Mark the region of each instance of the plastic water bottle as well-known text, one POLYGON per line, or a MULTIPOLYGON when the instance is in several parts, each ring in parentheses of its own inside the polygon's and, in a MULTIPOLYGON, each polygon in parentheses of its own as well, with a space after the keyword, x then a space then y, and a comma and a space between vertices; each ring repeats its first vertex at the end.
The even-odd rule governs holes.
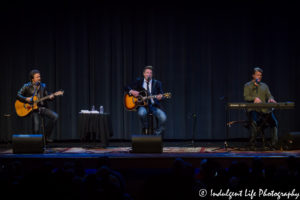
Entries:
POLYGON ((104 107, 101 105, 99 110, 100 114, 104 114, 104 107))
POLYGON ((91 110, 94 111, 95 111, 95 106, 93 104, 91 110))

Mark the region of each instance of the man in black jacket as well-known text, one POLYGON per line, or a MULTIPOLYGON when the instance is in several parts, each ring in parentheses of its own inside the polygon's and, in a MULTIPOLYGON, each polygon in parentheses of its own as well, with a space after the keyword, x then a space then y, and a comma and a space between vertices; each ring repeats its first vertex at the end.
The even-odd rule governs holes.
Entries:
POLYGON ((161 135, 165 129, 165 127, 164 127, 167 117, 165 113, 161 108, 160 100, 161 101, 163 97, 162 85, 160 81, 153 79, 152 78, 153 73, 152 66, 146 66, 143 71, 143 78, 138 78, 136 81, 125 87, 125 92, 126 92, 136 97, 139 96, 141 91, 146 90, 149 96, 150 95, 158 95, 157 98, 148 100, 148 109, 144 106, 140 106, 138 109, 138 115, 142 123, 143 127, 143 134, 144 132, 145 134, 149 127, 147 116, 148 111, 152 112, 154 116, 158 119, 158 127, 155 132, 155 135, 161 135))
MULTIPOLYGON (((41 82, 41 76, 39 70, 32 70, 29 75, 31 81, 27 83, 24 84, 22 88, 18 91, 17 95, 17 99, 25 103, 31 103, 33 99, 33 96, 37 96, 38 98, 39 99, 48 95, 48 90, 47 92, 46 84, 41 82)), ((45 135, 47 142, 53 141, 49 138, 51 134, 55 124, 58 118, 58 114, 48 108, 46 99, 45 101, 38 102, 38 109, 32 111, 33 127, 33 134, 38 134, 39 132, 40 124, 39 115, 47 117, 49 120, 45 127, 45 135)), ((50 99, 53 100, 55 96, 52 94, 51 96, 50 94, 50 99)))

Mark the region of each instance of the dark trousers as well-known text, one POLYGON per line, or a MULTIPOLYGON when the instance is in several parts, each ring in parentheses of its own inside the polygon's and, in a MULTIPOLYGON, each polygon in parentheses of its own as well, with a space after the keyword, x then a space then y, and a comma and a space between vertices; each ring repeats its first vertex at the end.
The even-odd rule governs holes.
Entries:
POLYGON ((271 140, 272 145, 277 145, 278 141, 278 122, 273 112, 267 113, 263 113, 255 111, 250 111, 248 114, 250 122, 251 135, 250 142, 253 146, 254 145, 256 138, 257 134, 260 132, 262 132, 264 128, 270 127, 272 130, 272 142, 271 140))
POLYGON ((33 134, 39 134, 41 122, 40 120, 40 116, 46 118, 48 122, 47 123, 45 127, 45 137, 49 138, 51 134, 55 124, 58 118, 58 114, 53 111, 49 109, 44 107, 40 107, 40 108, 32 113, 33 130, 33 134))

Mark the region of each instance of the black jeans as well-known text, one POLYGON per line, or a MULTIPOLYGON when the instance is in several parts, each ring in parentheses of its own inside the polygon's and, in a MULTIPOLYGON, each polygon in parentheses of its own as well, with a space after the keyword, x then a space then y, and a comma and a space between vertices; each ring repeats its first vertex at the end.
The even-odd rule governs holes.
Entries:
POLYGON ((255 140, 258 132, 262 132, 264 128, 269 127, 273 128, 272 129, 272 142, 271 140, 272 145, 277 145, 278 141, 278 122, 273 112, 267 113, 263 113, 255 111, 250 111, 248 114, 249 119, 251 123, 250 124, 251 134, 250 143, 253 144, 255 143, 255 140))
POLYGON ((58 114, 53 111, 49 109, 44 107, 40 107, 40 108, 32 113, 33 125, 33 134, 38 134, 40 129, 41 122, 40 120, 40 116, 43 117, 47 118, 47 122, 48 121, 45 127, 45 137, 49 138, 51 134, 55 124, 58 118, 58 114))

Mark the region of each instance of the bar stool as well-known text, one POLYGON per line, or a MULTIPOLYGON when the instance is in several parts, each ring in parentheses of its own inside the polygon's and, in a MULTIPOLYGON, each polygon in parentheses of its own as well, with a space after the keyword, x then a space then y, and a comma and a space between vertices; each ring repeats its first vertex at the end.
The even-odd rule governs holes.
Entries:
POLYGON ((156 120, 156 127, 158 123, 158 119, 154 116, 152 112, 148 112, 147 115, 148 125, 148 129, 145 130, 145 135, 153 135, 155 131, 156 128, 154 128, 154 117, 156 120))

